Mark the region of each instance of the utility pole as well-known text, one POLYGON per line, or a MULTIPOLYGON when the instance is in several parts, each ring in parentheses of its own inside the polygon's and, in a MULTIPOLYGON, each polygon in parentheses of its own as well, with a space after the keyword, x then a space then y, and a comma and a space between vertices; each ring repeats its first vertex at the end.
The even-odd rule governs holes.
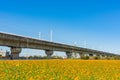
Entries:
POLYGON ((41 32, 39 32, 39 39, 41 39, 41 32))
MULTIPOLYGON (((27 49, 29 46, 29 40, 27 38, 27 49)), ((28 59, 28 50, 26 54, 26 59, 28 59)))
POLYGON ((100 44, 99 49, 100 47, 100 51, 102 51, 102 46, 100 44))
POLYGON ((50 30, 50 40, 52 43, 53 32, 54 31, 50 30))
MULTIPOLYGON (((73 53, 75 58, 77 57, 77 53, 75 52, 73 53)), ((77 43, 78 42, 74 42, 74 46, 76 47, 77 43)))
POLYGON ((84 48, 88 47, 87 46, 87 42, 85 40, 84 42, 84 48))

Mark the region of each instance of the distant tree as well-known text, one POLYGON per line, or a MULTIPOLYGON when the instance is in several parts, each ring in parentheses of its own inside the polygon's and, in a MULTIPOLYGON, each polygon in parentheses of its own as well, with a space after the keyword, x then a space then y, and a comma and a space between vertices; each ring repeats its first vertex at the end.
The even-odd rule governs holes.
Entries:
POLYGON ((99 56, 95 56, 94 55, 93 59, 97 60, 101 58, 99 56))
POLYGON ((110 60, 111 58, 110 57, 106 57, 105 59, 110 60))
POLYGON ((114 60, 120 60, 120 56, 114 56, 114 58, 113 56, 114 60))
POLYGON ((2 58, 2 55, 0 55, 0 58, 2 58))
POLYGON ((89 58, 89 56, 82 56, 81 59, 83 59, 88 60, 89 58))
POLYGON ((33 57, 31 56, 29 56, 28 59, 33 59, 33 57))
POLYGON ((58 56, 52 56, 49 58, 46 56, 40 56, 34 55, 36 56, 29 56, 28 59, 62 59, 62 57, 58 56))

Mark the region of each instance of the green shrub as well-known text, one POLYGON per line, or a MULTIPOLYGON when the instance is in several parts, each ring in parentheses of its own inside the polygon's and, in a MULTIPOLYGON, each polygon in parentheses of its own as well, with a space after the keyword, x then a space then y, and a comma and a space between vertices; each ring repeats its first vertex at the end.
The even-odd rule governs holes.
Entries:
POLYGON ((88 60, 89 58, 89 56, 82 56, 81 59, 83 59, 88 60))
POLYGON ((95 56, 94 55, 93 59, 97 60, 101 58, 99 56, 95 56))

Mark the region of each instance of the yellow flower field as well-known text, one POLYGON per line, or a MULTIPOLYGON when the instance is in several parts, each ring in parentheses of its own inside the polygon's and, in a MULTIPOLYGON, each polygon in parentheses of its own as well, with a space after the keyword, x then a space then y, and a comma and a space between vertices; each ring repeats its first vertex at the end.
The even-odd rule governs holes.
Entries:
POLYGON ((4 61, 0 61, 0 80, 120 80, 120 61, 116 60, 83 60, 15 60, 9 61, 11 60, 8 60, 4 61))

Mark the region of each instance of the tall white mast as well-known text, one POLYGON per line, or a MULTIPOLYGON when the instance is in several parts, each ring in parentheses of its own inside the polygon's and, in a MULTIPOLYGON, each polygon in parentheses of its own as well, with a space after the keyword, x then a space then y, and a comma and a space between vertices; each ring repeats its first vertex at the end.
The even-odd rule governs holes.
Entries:
POLYGON ((51 31, 50 29, 50 41, 52 41, 53 33, 52 29, 51 31))
MULTIPOLYGON (((29 40, 27 38, 27 48, 29 47, 29 40)), ((27 50, 26 57, 26 59, 28 59, 28 55, 29 51, 27 50)))
MULTIPOLYGON (((75 51, 73 54, 73 57, 77 58, 77 53, 75 51)), ((74 42, 74 46, 77 46, 77 42, 74 42)))
POLYGON ((87 43, 85 39, 84 44, 85 49, 87 47, 87 43))
POLYGON ((74 46, 78 45, 77 44, 77 42, 74 42, 74 46))
POLYGON ((41 32, 39 32, 39 39, 41 39, 41 32))

